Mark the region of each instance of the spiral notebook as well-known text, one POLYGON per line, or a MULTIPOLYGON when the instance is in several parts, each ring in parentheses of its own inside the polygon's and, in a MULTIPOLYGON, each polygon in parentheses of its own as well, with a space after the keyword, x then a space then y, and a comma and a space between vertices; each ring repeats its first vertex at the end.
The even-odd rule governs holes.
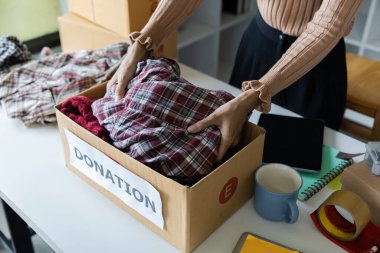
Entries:
POLYGON ((344 169, 349 166, 353 163, 353 159, 342 159, 335 156, 339 153, 339 150, 327 145, 323 145, 322 162, 322 170, 318 173, 307 173, 300 171, 303 181, 298 198, 299 200, 304 201, 310 198, 343 172, 344 169))

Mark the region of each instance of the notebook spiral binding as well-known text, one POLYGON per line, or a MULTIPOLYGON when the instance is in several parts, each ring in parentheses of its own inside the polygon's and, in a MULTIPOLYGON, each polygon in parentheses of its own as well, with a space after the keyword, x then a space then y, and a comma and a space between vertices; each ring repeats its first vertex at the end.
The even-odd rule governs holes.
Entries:
POLYGON ((312 185, 300 193, 300 200, 304 201, 310 198, 319 191, 330 182, 343 172, 344 169, 353 164, 353 159, 346 159, 348 160, 343 161, 338 165, 320 178, 312 185))

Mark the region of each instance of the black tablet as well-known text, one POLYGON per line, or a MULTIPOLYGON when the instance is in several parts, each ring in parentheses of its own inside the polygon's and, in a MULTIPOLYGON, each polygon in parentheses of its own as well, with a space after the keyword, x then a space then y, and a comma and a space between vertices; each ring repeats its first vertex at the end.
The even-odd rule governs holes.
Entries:
POLYGON ((282 163, 290 166, 298 170, 313 172, 318 172, 321 170, 322 160, 322 155, 324 128, 324 121, 317 119, 293 117, 273 114, 262 113, 257 124, 266 130, 263 160, 264 163, 282 163))

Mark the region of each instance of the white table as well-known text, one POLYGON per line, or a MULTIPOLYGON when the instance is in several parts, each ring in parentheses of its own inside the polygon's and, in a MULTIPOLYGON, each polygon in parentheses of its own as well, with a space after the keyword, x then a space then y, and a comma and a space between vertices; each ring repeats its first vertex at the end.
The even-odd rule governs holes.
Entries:
MULTIPOLYGON (((90 252, 95 253, 113 252, 158 252, 173 253, 179 251, 90 186, 65 167, 63 153, 58 130, 56 125, 37 126, 30 128, 24 127, 20 121, 7 118, 2 110, 0 114, 0 197, 46 241, 56 252, 79 253, 90 252)), ((249 231, 290 247, 296 248, 304 252, 345 252, 318 232, 309 217, 310 210, 317 207, 321 198, 317 195, 305 203, 300 203, 300 216, 298 221, 293 225, 267 221, 259 217, 254 211, 251 199, 193 252, 231 252, 242 232, 249 231)), ((185 66, 181 65, 182 74, 187 80, 202 87, 213 89, 224 89, 236 95, 241 91, 233 87, 185 66)), ((366 151, 363 143, 342 134, 326 128, 324 142, 345 152, 357 153, 366 151)), ((294 114, 273 104, 272 112, 278 114, 295 115, 294 114)), ((259 114, 255 111, 250 120, 257 123, 259 114)))

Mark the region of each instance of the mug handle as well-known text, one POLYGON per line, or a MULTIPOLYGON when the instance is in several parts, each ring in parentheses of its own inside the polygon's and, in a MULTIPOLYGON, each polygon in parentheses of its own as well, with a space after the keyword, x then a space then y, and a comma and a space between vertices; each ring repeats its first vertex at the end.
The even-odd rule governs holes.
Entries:
POLYGON ((297 205, 295 200, 288 200, 287 203, 288 207, 290 211, 290 215, 286 218, 285 222, 291 224, 296 222, 298 218, 299 214, 298 206, 297 205))

